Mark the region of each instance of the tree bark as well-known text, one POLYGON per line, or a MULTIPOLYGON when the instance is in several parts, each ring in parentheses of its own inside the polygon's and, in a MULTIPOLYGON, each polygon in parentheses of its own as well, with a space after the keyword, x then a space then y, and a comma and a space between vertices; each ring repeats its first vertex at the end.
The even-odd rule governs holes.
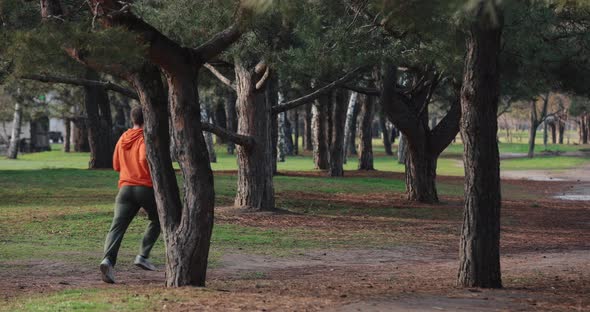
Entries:
MULTIPOLYGON (((206 132, 203 134, 206 143, 209 156, 209 159, 211 163, 216 163, 217 161, 215 147, 212 134, 210 132, 206 132)), ((201 118, 201 122, 204 123, 212 122, 207 105, 203 105, 200 109, 201 118)), ((224 140, 223 138, 218 136, 219 139, 220 137, 223 141, 224 140)))
POLYGON ((294 138, 293 147, 293 155, 299 155, 299 139, 300 135, 299 128, 299 111, 300 110, 296 109, 292 112, 292 117, 293 121, 292 126, 293 124, 293 134, 294 138))
POLYGON ((344 135, 343 159, 343 163, 347 162, 348 153, 350 149, 350 144, 354 145, 354 129, 356 128, 356 124, 355 111, 357 106, 358 94, 357 92, 351 92, 346 113, 346 118, 345 122, 344 135))
POLYGON ((553 144, 557 144, 557 123, 560 121, 555 121, 550 124, 551 135, 552 143, 553 144))
MULTIPOLYGON (((226 120, 227 124, 226 128, 233 133, 237 132, 237 126, 236 103, 236 97, 234 92, 228 92, 225 103, 226 120)), ((235 145, 233 142, 229 141, 227 145, 227 151, 229 155, 233 155, 235 150, 235 145)))
POLYGON ((539 124, 538 123, 537 111, 535 102, 533 99, 530 104, 531 106, 530 123, 529 136, 528 147, 529 145, 528 151, 528 155, 527 153, 528 158, 533 158, 534 156, 535 142, 537 129, 539 124))
POLYGON ((348 143, 348 149, 347 153, 350 155, 358 155, 356 142, 357 137, 358 123, 360 108, 359 102, 359 98, 357 96, 357 103, 354 108, 352 119, 350 135, 348 143))
POLYGON ((327 100, 326 96, 321 96, 318 100, 314 101, 312 108, 312 127, 313 149, 313 156, 315 167, 315 169, 326 170, 329 168, 328 147, 326 135, 327 133, 327 106, 325 102, 327 100))
MULTIPOLYGON (((285 162, 285 155, 287 154, 286 139, 286 128, 285 123, 286 123, 285 119, 286 112, 280 112, 277 117, 278 127, 277 150, 277 157, 276 162, 285 162)), ((282 96, 279 92, 279 102, 282 98, 282 96)))
POLYGON ((277 162, 273 157, 272 128, 272 119, 276 119, 276 115, 271 113, 272 101, 268 101, 265 97, 267 92, 263 90, 256 90, 257 75, 254 70, 250 69, 237 58, 235 64, 237 99, 236 106, 238 118, 238 134, 252 136, 255 142, 252 146, 237 146, 238 162, 238 184, 235 205, 239 207, 254 211, 271 210, 275 209, 274 197, 273 174, 272 164, 277 162))
POLYGON ((306 104, 305 106, 304 123, 304 131, 303 146, 305 151, 313 151, 312 129, 312 104, 306 104))
POLYGON ((436 187, 436 168, 438 155, 432 155, 432 152, 428 148, 427 142, 415 142, 418 144, 412 144, 412 142, 408 142, 407 147, 407 154, 405 160, 406 191, 408 198, 408 200, 426 203, 438 203, 438 197, 436 187))
POLYGON ((388 130, 386 125, 386 121, 385 117, 383 113, 382 112, 379 116, 379 122, 382 133, 382 138, 385 150, 386 155, 390 156, 393 155, 392 148, 392 143, 390 138, 390 134, 388 130))
POLYGON ((565 122, 562 120, 560 120, 559 123, 559 144, 564 144, 564 138, 565 126, 565 122))
POLYGON ((362 96, 360 100, 360 114, 361 118, 360 129, 361 130, 360 137, 360 141, 358 149, 359 158, 358 169, 361 170, 374 170, 372 142, 372 125, 374 117, 374 99, 370 96, 362 96))
POLYGON ((9 144, 8 152, 7 157, 10 159, 17 159, 18 152, 20 139, 22 120, 22 107, 18 100, 15 103, 15 110, 13 118, 11 137, 9 144))
MULTIPOLYGON (((114 147, 112 136, 112 118, 110 109, 110 105, 107 92, 103 87, 97 86, 84 86, 85 98, 84 102, 87 115, 87 120, 88 138, 90 150, 90 154, 89 169, 112 168, 112 158, 114 147)), ((86 73, 86 79, 91 80, 99 80, 99 74, 93 70, 88 69, 86 73)))
POLYGON ((288 117, 288 112, 284 112, 284 129, 285 151, 285 155, 289 156, 293 156, 294 154, 293 130, 293 126, 288 117))
POLYGON ((42 115, 30 121, 30 152, 40 152, 47 151, 51 150, 49 139, 49 117, 46 115, 42 115))
POLYGON ((398 146, 398 163, 401 164, 405 164, 406 162, 407 148, 407 140, 405 136, 400 131, 400 134, 398 146))
POLYGON ((470 23, 467 38, 467 52, 465 62, 463 84, 461 91, 461 106, 462 110, 461 133, 464 141, 465 189, 465 210, 460 242, 460 263, 458 275, 458 285, 466 287, 500 288, 502 285, 500 267, 500 216, 501 198, 499 156, 497 137, 497 114, 500 89, 499 78, 499 56, 501 49, 501 42, 503 21, 501 9, 494 2, 480 1, 476 7, 476 15, 470 23), (496 9, 494 13, 489 12, 490 8, 496 9))
POLYGON ((86 124, 86 119, 79 117, 72 119, 73 129, 72 134, 72 143, 74 147, 74 152, 89 152, 90 150, 88 138, 88 132, 86 124))
MULTIPOLYGON (((226 117, 227 115, 225 111, 225 103, 220 103, 218 102, 215 106, 215 110, 214 119, 215 123, 214 124, 222 128, 226 128, 227 126, 227 122, 226 117)), ((225 138, 221 137, 217 137, 217 143, 220 144, 226 144, 229 142, 226 142, 225 138)))
POLYGON ((346 102, 345 94, 343 90, 336 90, 333 95, 332 116, 332 140, 330 146, 330 166, 329 175, 332 177, 339 177, 344 175, 344 171, 343 167, 344 161, 344 135, 346 114, 348 106, 346 102))
POLYGON ((71 119, 69 118, 64 118, 65 131, 64 144, 64 152, 69 153, 71 149, 70 143, 71 137, 71 119))

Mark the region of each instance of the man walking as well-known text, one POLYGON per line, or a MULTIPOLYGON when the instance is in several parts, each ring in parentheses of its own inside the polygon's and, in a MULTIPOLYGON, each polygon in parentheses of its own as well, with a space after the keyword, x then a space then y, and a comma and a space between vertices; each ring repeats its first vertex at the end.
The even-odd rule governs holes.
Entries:
POLYGON ((120 173, 119 184, 119 190, 116 201, 113 220, 105 241, 104 252, 104 258, 99 266, 102 274, 102 280, 107 283, 115 283, 114 274, 114 267, 116 263, 119 248, 124 235, 129 225, 141 207, 146 211, 150 222, 145 231, 139 254, 135 259, 134 264, 143 269, 152 271, 156 269, 154 265, 148 261, 149 254, 160 233, 160 227, 148 164, 146 157, 146 150, 143 133, 143 115, 140 107, 134 107, 131 112, 131 117, 133 124, 133 128, 126 131, 121 137, 116 145, 113 157, 113 168, 120 173))

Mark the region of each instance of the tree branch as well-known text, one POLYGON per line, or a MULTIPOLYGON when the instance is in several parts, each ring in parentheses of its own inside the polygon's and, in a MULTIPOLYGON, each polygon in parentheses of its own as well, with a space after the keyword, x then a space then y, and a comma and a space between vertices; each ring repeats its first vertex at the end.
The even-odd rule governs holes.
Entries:
POLYGON ((325 86, 314 91, 307 95, 301 97, 297 99, 286 102, 281 103, 278 105, 273 107, 272 110, 273 113, 278 113, 286 111, 308 103, 329 92, 335 88, 340 86, 352 79, 355 78, 358 73, 365 69, 364 67, 358 67, 353 70, 342 77, 325 86))
POLYGON ((228 78, 226 77, 213 66, 209 63, 205 63, 204 66, 206 68, 216 77, 224 84, 231 88, 232 90, 236 91, 236 87, 234 83, 228 78))
POLYGON ((430 135, 430 149, 433 154, 437 156, 441 154, 448 145, 453 141, 460 129, 461 109, 459 93, 456 97, 451 107, 445 116, 434 129, 431 130, 430 135))
POLYGON ((91 80, 80 78, 64 77, 47 75, 26 75, 18 77, 21 79, 32 80, 47 83, 57 83, 73 85, 82 86, 88 86, 101 87, 107 90, 113 91, 121 94, 130 98, 138 100, 139 98, 138 94, 132 90, 116 84, 109 81, 99 81, 91 80))
POLYGON ((218 33, 212 38, 195 49, 192 50, 193 55, 201 62, 198 63, 205 63, 214 58, 239 39, 243 33, 240 27, 241 22, 246 14, 248 9, 244 7, 239 0, 235 21, 231 26, 218 33))
POLYGON ((254 139, 250 136, 248 136, 237 134, 207 122, 202 122, 202 130, 205 131, 210 132, 218 136, 234 143, 241 146, 250 147, 254 145, 255 143, 254 139))
POLYGON ((369 88, 358 86, 351 85, 347 84, 343 84, 345 85, 342 85, 342 88, 352 91, 362 94, 370 96, 380 96, 381 93, 379 89, 373 88, 369 88))

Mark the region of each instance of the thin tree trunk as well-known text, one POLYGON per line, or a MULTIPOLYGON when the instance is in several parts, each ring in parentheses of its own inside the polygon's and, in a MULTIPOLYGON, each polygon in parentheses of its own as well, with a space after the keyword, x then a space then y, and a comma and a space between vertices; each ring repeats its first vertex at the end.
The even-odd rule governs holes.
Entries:
MULTIPOLYGON (((353 130, 356 126, 356 120, 354 120, 354 112, 356 108, 357 104, 358 94, 357 92, 351 92, 346 113, 346 118, 345 123, 344 134, 343 161, 346 165, 348 155, 349 147, 351 143, 351 136, 353 135, 353 130)), ((352 143, 354 146, 354 141, 352 143)))
POLYGON ((557 123, 560 121, 555 121, 550 124, 551 136, 552 145, 553 144, 557 144, 557 123))
MULTIPOLYGON (((277 157, 276 161, 281 162, 285 162, 285 155, 287 154, 286 139, 286 129, 285 123, 286 123, 285 119, 286 112, 282 112, 277 115, 278 121, 278 128, 277 151, 277 157)), ((283 101, 282 100, 282 95, 283 94, 279 93, 279 102, 283 101)))
POLYGON ((475 9, 477 14, 470 23, 467 39, 467 49, 461 98, 462 115, 461 124, 461 131, 464 142, 465 188, 465 210, 460 242, 460 263, 458 275, 458 285, 466 287, 498 288, 502 287, 500 265, 500 216, 501 198, 499 156, 497 137, 497 116, 499 93, 499 57, 501 46, 503 19, 502 10, 492 2, 480 1, 475 9), (494 16, 488 10, 489 5, 495 9, 494 16))
POLYGON ((390 138, 390 134, 388 130, 386 125, 386 121, 385 117, 383 113, 382 112, 379 116, 379 122, 382 133, 382 138, 385 150, 386 155, 390 156, 393 155, 392 148, 392 143, 390 138))
POLYGON ((289 156, 293 156, 294 154, 293 130, 293 127, 291 122, 288 117, 288 112, 283 112, 285 113, 284 120, 284 129, 285 151, 285 155, 289 156))
POLYGON ((542 123, 544 124, 543 131, 543 138, 544 150, 547 151, 548 137, 548 126, 546 118, 545 121, 542 123))
MULTIPOLYGON (((236 104, 236 97, 234 92, 229 92, 225 102, 225 109, 226 115, 227 129, 232 132, 237 132, 237 127, 236 104)), ((227 145, 227 151, 229 155, 233 155, 235 150, 235 145, 233 142, 229 141, 227 145)))
POLYGON ((292 122, 293 128, 294 141, 293 144, 293 154, 298 156, 299 152, 299 110, 295 109, 292 114, 293 118, 293 124, 292 122))
POLYGON ((49 118, 46 114, 35 119, 30 121, 30 148, 31 152, 40 152, 47 151, 51 150, 49 139, 49 118))
POLYGON ((305 151, 313 151, 312 129, 312 104, 307 104, 303 107, 305 107, 304 122, 304 129, 303 146, 305 151))
POLYGON ((64 148, 64 152, 69 153, 71 148, 70 144, 71 136, 71 120, 70 118, 66 118, 64 119, 65 129, 64 148))
POLYGON ((529 139, 528 146, 529 144, 528 154, 528 158, 533 158, 534 156, 535 143, 536 135, 538 124, 537 113, 535 101, 531 101, 530 129, 529 130, 529 139))
POLYGON ((15 110, 13 118, 11 138, 9 144, 8 153, 7 157, 10 159, 16 159, 18 154, 21 130, 22 120, 22 107, 18 101, 16 101, 15 106, 15 110))
POLYGON ((351 128, 349 140, 348 145, 348 151, 347 151, 349 155, 357 155, 357 146, 356 144, 358 125, 359 114, 360 110, 359 99, 357 96, 357 103, 354 108, 352 118, 351 128))
MULTIPOLYGON (((90 149, 90 154, 89 169, 112 168, 112 158, 114 147, 112 136, 112 120, 108 95, 105 89, 99 86, 84 86, 85 98, 84 102, 87 115, 87 120, 88 138, 90 149)), ((99 80, 99 75, 93 70, 88 69, 86 73, 86 79, 93 80, 99 80)))
POLYGON ((374 170, 372 142, 372 125, 374 117, 374 99, 370 96, 362 96, 360 102, 361 109, 360 110, 361 121, 360 130, 360 141, 358 149, 359 158, 358 169, 361 170, 374 170))
MULTIPOLYGON (((225 103, 221 102, 216 102, 216 104, 213 108, 215 109, 214 113, 215 114, 210 116, 210 119, 214 117, 215 126, 216 125, 226 130, 227 124, 225 108, 225 103)), ((226 138, 220 137, 218 136, 216 139, 218 144, 225 144, 229 143, 224 139, 226 138)), ((208 122, 212 122, 211 120, 208 122)))
POLYGON ((255 142, 252 147, 237 146, 238 160, 238 184, 235 205, 245 209, 257 211, 275 209, 274 197, 273 172, 272 164, 276 164, 276 157, 272 151, 277 149, 272 142, 272 119, 276 119, 276 115, 272 114, 271 109, 273 101, 269 101, 266 97, 272 90, 277 91, 271 86, 267 86, 267 92, 256 90, 256 76, 254 69, 250 70, 243 65, 240 60, 236 58, 235 63, 237 94, 236 106, 238 118, 238 134, 248 135, 254 138, 255 142))
POLYGON ((325 170, 329 169, 328 148, 326 136, 327 132, 327 113, 326 96, 322 96, 312 104, 312 125, 313 147, 313 154, 315 169, 325 170))
MULTIPOLYGON (((209 159, 211 163, 216 163, 217 161, 215 147, 212 133, 206 131, 203 133, 207 148, 209 156, 209 159)), ((202 122, 209 122, 213 123, 211 117, 209 113, 209 108, 207 105, 203 105, 200 109, 201 119, 202 122)))
POLYGON ((337 90, 333 92, 332 119, 333 124, 332 131, 332 141, 330 145, 330 176, 335 177, 339 177, 344 175, 343 163, 344 157, 344 138, 345 122, 347 110, 347 106, 345 95, 342 90, 337 90))

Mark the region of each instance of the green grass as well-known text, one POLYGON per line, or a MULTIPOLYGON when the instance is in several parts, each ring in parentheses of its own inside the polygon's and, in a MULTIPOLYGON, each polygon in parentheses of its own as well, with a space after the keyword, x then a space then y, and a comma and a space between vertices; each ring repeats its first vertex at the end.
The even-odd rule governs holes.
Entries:
POLYGON ((54 312, 55 311, 86 311, 90 312, 94 311, 98 312, 107 311, 146 311, 155 309, 156 303, 160 303, 161 296, 157 293, 149 295, 136 293, 128 290, 116 289, 73 289, 62 291, 48 295, 31 297, 24 300, 16 301, 9 305, 0 307, 0 311, 54 312))
POLYGON ((540 156, 532 159, 524 158, 505 160, 501 162, 501 169, 506 170, 562 170, 576 168, 590 163, 590 159, 587 158, 558 156, 554 157, 540 156))

